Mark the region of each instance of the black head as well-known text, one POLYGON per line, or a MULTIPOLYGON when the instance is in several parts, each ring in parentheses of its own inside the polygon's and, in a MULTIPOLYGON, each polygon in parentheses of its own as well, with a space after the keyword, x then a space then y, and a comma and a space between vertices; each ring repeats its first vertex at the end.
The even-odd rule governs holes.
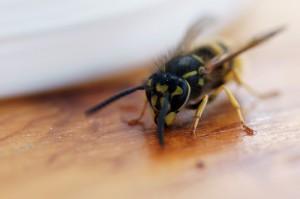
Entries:
POLYGON ((186 103, 189 98, 191 90, 189 85, 187 81, 171 73, 163 72, 157 72, 152 75, 148 78, 146 85, 146 95, 149 102, 152 108, 154 114, 153 115, 154 121, 158 124, 159 115, 163 107, 164 101, 166 100, 168 101, 166 109, 167 109, 166 114, 164 117, 164 124, 167 126, 171 125, 174 120, 175 116, 186 103))

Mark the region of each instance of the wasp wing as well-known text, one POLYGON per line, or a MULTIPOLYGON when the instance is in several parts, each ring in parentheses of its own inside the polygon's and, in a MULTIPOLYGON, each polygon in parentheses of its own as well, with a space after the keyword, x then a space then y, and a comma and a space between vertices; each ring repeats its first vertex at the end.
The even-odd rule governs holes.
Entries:
POLYGON ((187 53, 192 50, 191 49, 192 45, 197 38, 208 26, 212 25, 215 20, 213 17, 212 17, 206 16, 208 17, 202 17, 198 18, 195 22, 191 24, 176 47, 172 50, 168 51, 167 53, 162 56, 161 56, 154 60, 155 66, 156 66, 156 70, 161 70, 165 63, 169 61, 171 59, 177 56, 182 55, 187 53))
POLYGON ((268 32, 257 36, 252 39, 239 47, 233 50, 230 50, 226 53, 221 55, 214 58, 206 64, 206 69, 207 67, 208 72, 210 72, 214 70, 226 62, 230 60, 244 52, 252 48, 265 42, 276 35, 284 30, 285 28, 286 27, 282 26, 280 27, 268 32))
POLYGON ((193 23, 191 24, 183 37, 176 48, 175 47, 175 51, 180 53, 183 52, 189 51, 191 49, 192 45, 197 38, 208 26, 212 25, 215 20, 214 18, 210 17, 202 17, 198 19, 193 23))

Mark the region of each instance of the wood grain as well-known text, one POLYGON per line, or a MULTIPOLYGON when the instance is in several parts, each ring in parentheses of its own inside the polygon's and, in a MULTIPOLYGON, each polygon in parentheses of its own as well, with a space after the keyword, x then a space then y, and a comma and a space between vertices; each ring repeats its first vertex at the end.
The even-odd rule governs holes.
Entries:
POLYGON ((299 93, 300 75, 299 59, 300 43, 299 36, 300 4, 296 1, 291 1, 288 5, 284 0, 278 1, 260 1, 250 14, 242 18, 240 22, 223 32, 235 40, 247 38, 255 33, 284 23, 288 23, 288 31, 267 44, 246 54, 247 64, 245 80, 262 92, 277 90, 281 94, 270 99, 260 100, 233 85, 229 85, 241 103, 247 123, 256 130, 256 134, 252 136, 245 135, 236 124, 237 116, 224 94, 206 109, 197 132, 197 139, 191 139, 189 132, 193 112, 185 112, 182 116, 182 124, 173 129, 167 130, 166 137, 167 147, 163 150, 159 147, 155 129, 149 111, 141 124, 133 126, 126 125, 126 121, 138 115, 144 100, 144 92, 138 92, 125 98, 92 117, 86 119, 83 114, 84 110, 120 90, 136 84, 140 80, 135 76, 145 76, 143 72, 132 74, 120 81, 103 81, 95 85, 83 86, 55 93, 10 100, 0 101, 0 198, 172 198, 296 198, 300 198, 300 108, 299 93))

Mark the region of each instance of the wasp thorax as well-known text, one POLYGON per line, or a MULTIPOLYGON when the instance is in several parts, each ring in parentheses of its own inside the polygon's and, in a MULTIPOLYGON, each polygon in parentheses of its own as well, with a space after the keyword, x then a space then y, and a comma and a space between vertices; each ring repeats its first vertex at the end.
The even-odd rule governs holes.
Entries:
POLYGON ((157 72, 150 76, 146 84, 146 95, 149 102, 153 110, 153 116, 156 123, 157 123, 157 118, 163 105, 165 100, 168 100, 167 109, 167 113, 165 117, 165 123, 167 126, 171 125, 174 119, 177 112, 182 108, 183 108, 189 98, 190 94, 190 87, 187 81, 171 73, 163 72, 157 72))

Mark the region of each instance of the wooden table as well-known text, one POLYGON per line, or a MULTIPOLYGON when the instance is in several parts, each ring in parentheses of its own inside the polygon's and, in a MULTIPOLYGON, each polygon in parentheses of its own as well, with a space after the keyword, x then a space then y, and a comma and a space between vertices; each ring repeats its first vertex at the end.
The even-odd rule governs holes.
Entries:
POLYGON ((237 121, 237 117, 224 94, 207 108, 200 123, 195 141, 190 138, 189 129, 193 114, 188 112, 183 115, 183 125, 166 132, 167 147, 163 150, 159 147, 156 135, 156 129, 149 112, 141 124, 134 126, 128 126, 125 122, 139 114, 145 94, 138 92, 125 98, 92 117, 86 119, 82 114, 85 109, 120 90, 136 84, 140 79, 131 78, 144 72, 137 72, 120 81, 107 81, 94 85, 82 86, 61 92, 4 101, 0 101, 0 198, 155 198, 290 198, 300 198, 300 102, 299 98, 300 70, 299 62, 300 42, 299 38, 300 4, 296 1, 260 1, 251 13, 242 17, 240 22, 227 29, 224 33, 235 40, 244 39, 260 31, 266 30, 280 24, 288 24, 288 30, 269 43, 246 54, 247 64, 245 80, 261 92, 276 90, 280 92, 278 96, 264 100, 258 99, 233 85, 229 85, 241 103, 247 123, 256 130, 256 135, 249 136, 233 125, 237 121))

